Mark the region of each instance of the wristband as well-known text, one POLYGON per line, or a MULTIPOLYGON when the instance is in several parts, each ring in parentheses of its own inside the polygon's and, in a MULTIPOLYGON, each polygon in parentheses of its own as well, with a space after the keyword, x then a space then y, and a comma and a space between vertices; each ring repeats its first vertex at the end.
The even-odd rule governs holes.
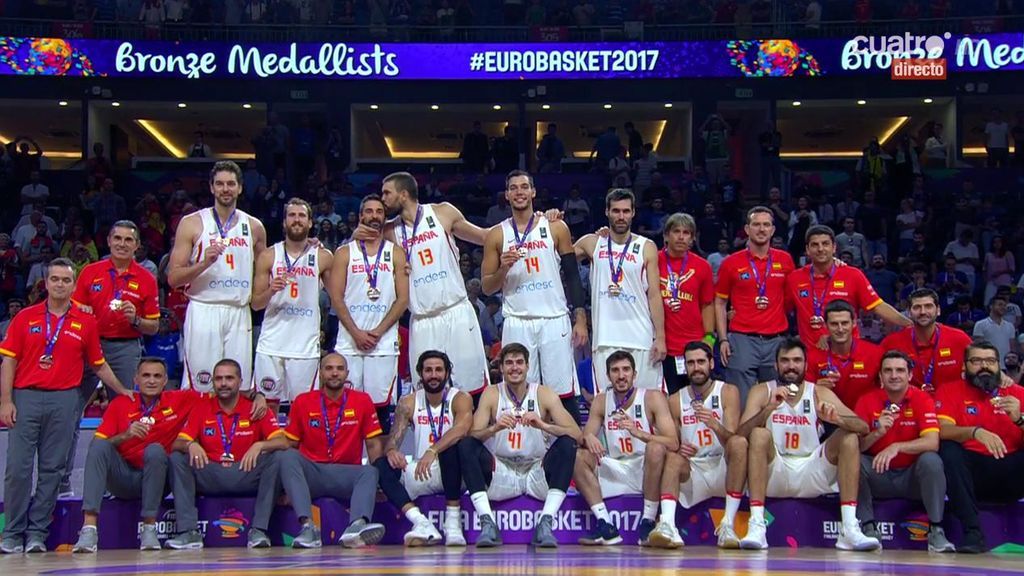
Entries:
POLYGON ((437 451, 431 446, 424 451, 433 453, 436 458, 438 455, 437 451))
POLYGON ((972 439, 976 440, 976 435, 980 428, 981 427, 977 426, 972 430, 972 439))
POLYGON ((1014 423, 1015 425, 1019 427, 1024 426, 1024 414, 1022 414, 1014 423))
POLYGON ((715 346, 717 340, 713 333, 708 333, 703 337, 702 341, 712 348, 715 346))

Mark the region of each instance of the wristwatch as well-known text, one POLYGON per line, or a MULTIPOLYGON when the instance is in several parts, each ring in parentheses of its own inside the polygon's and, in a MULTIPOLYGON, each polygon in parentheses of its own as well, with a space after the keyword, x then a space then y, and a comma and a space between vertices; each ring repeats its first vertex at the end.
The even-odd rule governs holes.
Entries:
POLYGON ((1018 418, 1014 423, 1015 425, 1019 427, 1024 426, 1024 414, 1021 414, 1018 418))

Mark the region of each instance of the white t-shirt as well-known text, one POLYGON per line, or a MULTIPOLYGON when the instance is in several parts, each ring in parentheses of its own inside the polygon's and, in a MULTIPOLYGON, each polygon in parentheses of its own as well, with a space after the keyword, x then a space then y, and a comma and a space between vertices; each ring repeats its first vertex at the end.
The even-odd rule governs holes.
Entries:
POLYGON ((914 224, 913 228, 901 228, 899 239, 904 240, 902 239, 912 240, 916 227, 920 225, 923 215, 920 211, 912 211, 908 213, 901 213, 897 215, 896 219, 899 224, 914 224))
MULTIPOLYGON (((977 245, 972 242, 965 246, 958 241, 951 241, 944 249, 943 254, 953 254, 959 260, 963 258, 968 258, 979 259, 979 254, 977 245)), ((957 271, 962 272, 971 278, 977 273, 974 265, 967 263, 957 263, 955 269, 957 271)))
POLYGON ((986 146, 990 148, 1009 148, 1009 125, 1004 121, 1000 122, 988 122, 985 127, 985 133, 987 137, 986 142, 986 146))
POLYGON ((974 327, 973 332, 973 338, 986 340, 995 346, 999 352, 1000 366, 1005 368, 1004 359, 1006 355, 1010 350, 1010 342, 1016 338, 1016 330, 1012 322, 1005 317, 997 324, 990 316, 977 322, 974 327))

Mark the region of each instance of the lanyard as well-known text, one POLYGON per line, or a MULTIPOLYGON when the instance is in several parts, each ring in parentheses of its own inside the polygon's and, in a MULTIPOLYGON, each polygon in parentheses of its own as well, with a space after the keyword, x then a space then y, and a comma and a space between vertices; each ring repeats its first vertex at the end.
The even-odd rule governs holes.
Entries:
POLYGON ((426 393, 424 393, 424 399, 429 423, 431 431, 431 445, 439 441, 444 431, 444 419, 447 406, 448 387, 445 387, 442 397, 441 405, 441 409, 436 428, 429 400, 426 397, 426 393))
POLYGON ((224 454, 232 455, 231 449, 236 431, 239 421, 239 413, 232 414, 232 424, 230 432, 226 432, 222 415, 219 411, 217 414, 217 420, 224 450, 224 454))
POLYGON ((54 348, 66 319, 70 312, 70 307, 69 310, 62 315, 57 322, 56 329, 52 330, 51 322, 50 318, 52 314, 47 310, 45 313, 46 326, 45 341, 45 350, 44 354, 47 356, 52 356, 54 348))
MULTIPOLYGON (((522 407, 522 403, 513 391, 510 386, 506 385, 505 387, 507 392, 515 406, 515 411, 518 413, 523 411, 522 407)), ((528 393, 529 387, 526 392, 528 393)))
POLYGON ((328 458, 332 457, 333 449, 337 435, 341 425, 348 399, 348 391, 347 387, 343 392, 336 419, 333 426, 330 425, 330 421, 328 417, 326 401, 323 392, 321 396, 322 420, 327 442, 328 458))
POLYGON ((767 257, 764 277, 762 278, 759 273, 753 256, 748 247, 748 263, 750 264, 751 270, 758 292, 758 297, 765 297, 767 288, 767 281, 772 269, 772 255, 770 250, 767 257))
POLYGON ((632 239, 631 233, 627 238, 619 255, 617 265, 614 261, 613 254, 611 234, 607 237, 608 260, 611 272, 612 284, 620 284, 622 277, 622 268, 625 256, 632 239))
MULTIPOLYGON (((935 329, 935 342, 933 346, 931 359, 929 364, 923 375, 923 383, 927 386, 931 386, 933 379, 940 339, 940 327, 936 322, 935 329)), ((906 329, 911 331, 911 339, 916 349, 916 343, 914 339, 913 326, 906 329)))
POLYGON ((236 211, 234 209, 225 222, 222 224, 217 213, 216 208, 210 208, 221 239, 225 239, 231 228, 231 225, 235 217, 236 211))
POLYGON ((623 412, 623 407, 627 405, 631 400, 635 392, 636 388, 632 385, 621 401, 615 399, 615 409, 613 413, 623 412))
POLYGON ((309 244, 305 248, 295 260, 291 260, 287 252, 287 248, 282 245, 282 250, 284 257, 286 268, 286 275, 290 276, 295 266, 299 263, 309 250, 309 244))
POLYGON ((119 276, 113 268, 109 268, 108 271, 111 281, 114 299, 120 300, 123 294, 124 289, 123 287, 127 285, 129 275, 127 272, 123 275, 119 276), (118 280, 119 278, 123 279, 122 287, 118 287, 118 280))
POLYGON ((379 271, 379 265, 384 248, 383 242, 379 246, 372 269, 367 255, 366 246, 364 241, 360 241, 359 243, 366 273, 369 285, 372 290, 376 288, 379 271))
POLYGON ((159 395, 148 407, 145 402, 140 396, 140 403, 143 417, 149 417, 152 413, 159 402, 159 395))
POLYGON ((416 238, 416 232, 421 219, 423 210, 422 205, 418 205, 411 232, 411 241, 406 231, 406 226, 404 222, 401 222, 401 227, 403 239, 402 246, 408 263, 412 257, 409 248, 415 244, 416 238))
POLYGON ((833 263, 831 269, 826 277, 824 289, 819 297, 818 293, 815 287, 815 275, 813 266, 808 266, 812 301, 813 314, 817 317, 823 317, 824 301, 829 290, 829 286, 836 271, 837 266, 833 263))
POLYGON ((688 250, 682 259, 682 263, 678 274, 673 269, 671 263, 671 259, 667 250, 664 251, 666 258, 666 266, 668 273, 668 281, 669 287, 673 300, 679 300, 679 284, 686 270, 690 253, 688 250))
POLYGON ((831 348, 829 344, 827 355, 827 360, 828 370, 831 372, 841 373, 841 370, 846 368, 852 360, 856 345, 856 341, 855 339, 851 345, 850 351, 845 361, 841 362, 838 366, 833 362, 833 356, 831 348))
POLYGON ((515 246, 517 250, 521 250, 527 239, 527 238, 533 227, 535 215, 532 214, 521 236, 519 232, 514 218, 510 218, 510 222, 514 233, 515 241, 515 246))

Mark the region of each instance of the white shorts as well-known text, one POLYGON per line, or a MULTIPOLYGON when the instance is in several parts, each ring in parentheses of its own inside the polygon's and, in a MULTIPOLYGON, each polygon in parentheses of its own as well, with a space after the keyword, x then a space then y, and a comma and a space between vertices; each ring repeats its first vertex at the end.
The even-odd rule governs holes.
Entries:
POLYGON ((837 476, 838 472, 837 466, 829 462, 824 453, 825 447, 821 446, 814 454, 807 456, 781 456, 777 452, 769 467, 769 479, 767 487, 767 496, 775 498, 813 498, 838 492, 837 476))
POLYGON ((320 361, 316 358, 287 358, 257 352, 254 365, 253 385, 270 400, 291 402, 301 393, 313 390, 319 389, 318 369, 320 361))
POLYGON ((495 457, 492 479, 487 491, 488 498, 492 501, 505 501, 525 494, 538 500, 544 500, 548 492, 548 485, 542 465, 542 460, 528 461, 521 464, 495 457))
POLYGON ((572 345, 572 326, 567 315, 555 318, 531 318, 505 317, 502 329, 502 346, 512 343, 520 343, 528 349, 530 356, 527 380, 531 382, 540 382, 552 389, 561 397, 573 397, 579 394, 579 387, 572 345))
POLYGON ((376 407, 394 404, 394 394, 398 371, 398 356, 367 356, 346 352, 337 352, 346 358, 349 372, 349 379, 354 389, 368 393, 376 407))
POLYGON ((452 363, 452 381, 457 388, 468 393, 477 393, 489 384, 489 372, 475 307, 466 299, 434 315, 424 316, 413 316, 410 323, 409 338, 409 350, 410 372, 415 382, 417 378, 416 365, 420 355, 427 350, 435 349, 446 353, 452 363))
POLYGON ((652 365, 649 350, 632 349, 617 347, 598 346, 593 352, 593 360, 592 364, 594 388, 595 395, 607 389, 612 385, 607 375, 606 364, 607 358, 616 351, 621 350, 627 351, 633 356, 636 367, 636 374, 635 385, 640 388, 666 391, 661 362, 652 365))
POLYGON ((690 478, 685 482, 680 484, 679 501, 684 508, 690 508, 712 497, 724 498, 726 494, 726 473, 727 469, 725 457, 723 455, 690 459, 690 478))
POLYGON ((248 390, 252 382, 252 367, 253 357, 251 311, 249 307, 213 304, 191 301, 187 307, 183 336, 185 374, 182 383, 182 389, 194 389, 203 393, 212 391, 212 374, 214 365, 222 359, 229 358, 238 362, 242 368, 241 389, 248 390))
POLYGON ((643 494, 644 468, 644 456, 634 456, 627 458, 611 458, 604 456, 599 461, 596 471, 603 498, 610 498, 625 495, 639 495, 643 494))
POLYGON ((430 468, 430 477, 424 481, 416 479, 415 472, 418 461, 412 459, 407 456, 407 465, 402 474, 401 480, 411 500, 415 500, 421 496, 439 494, 444 492, 439 461, 435 459, 430 468))

